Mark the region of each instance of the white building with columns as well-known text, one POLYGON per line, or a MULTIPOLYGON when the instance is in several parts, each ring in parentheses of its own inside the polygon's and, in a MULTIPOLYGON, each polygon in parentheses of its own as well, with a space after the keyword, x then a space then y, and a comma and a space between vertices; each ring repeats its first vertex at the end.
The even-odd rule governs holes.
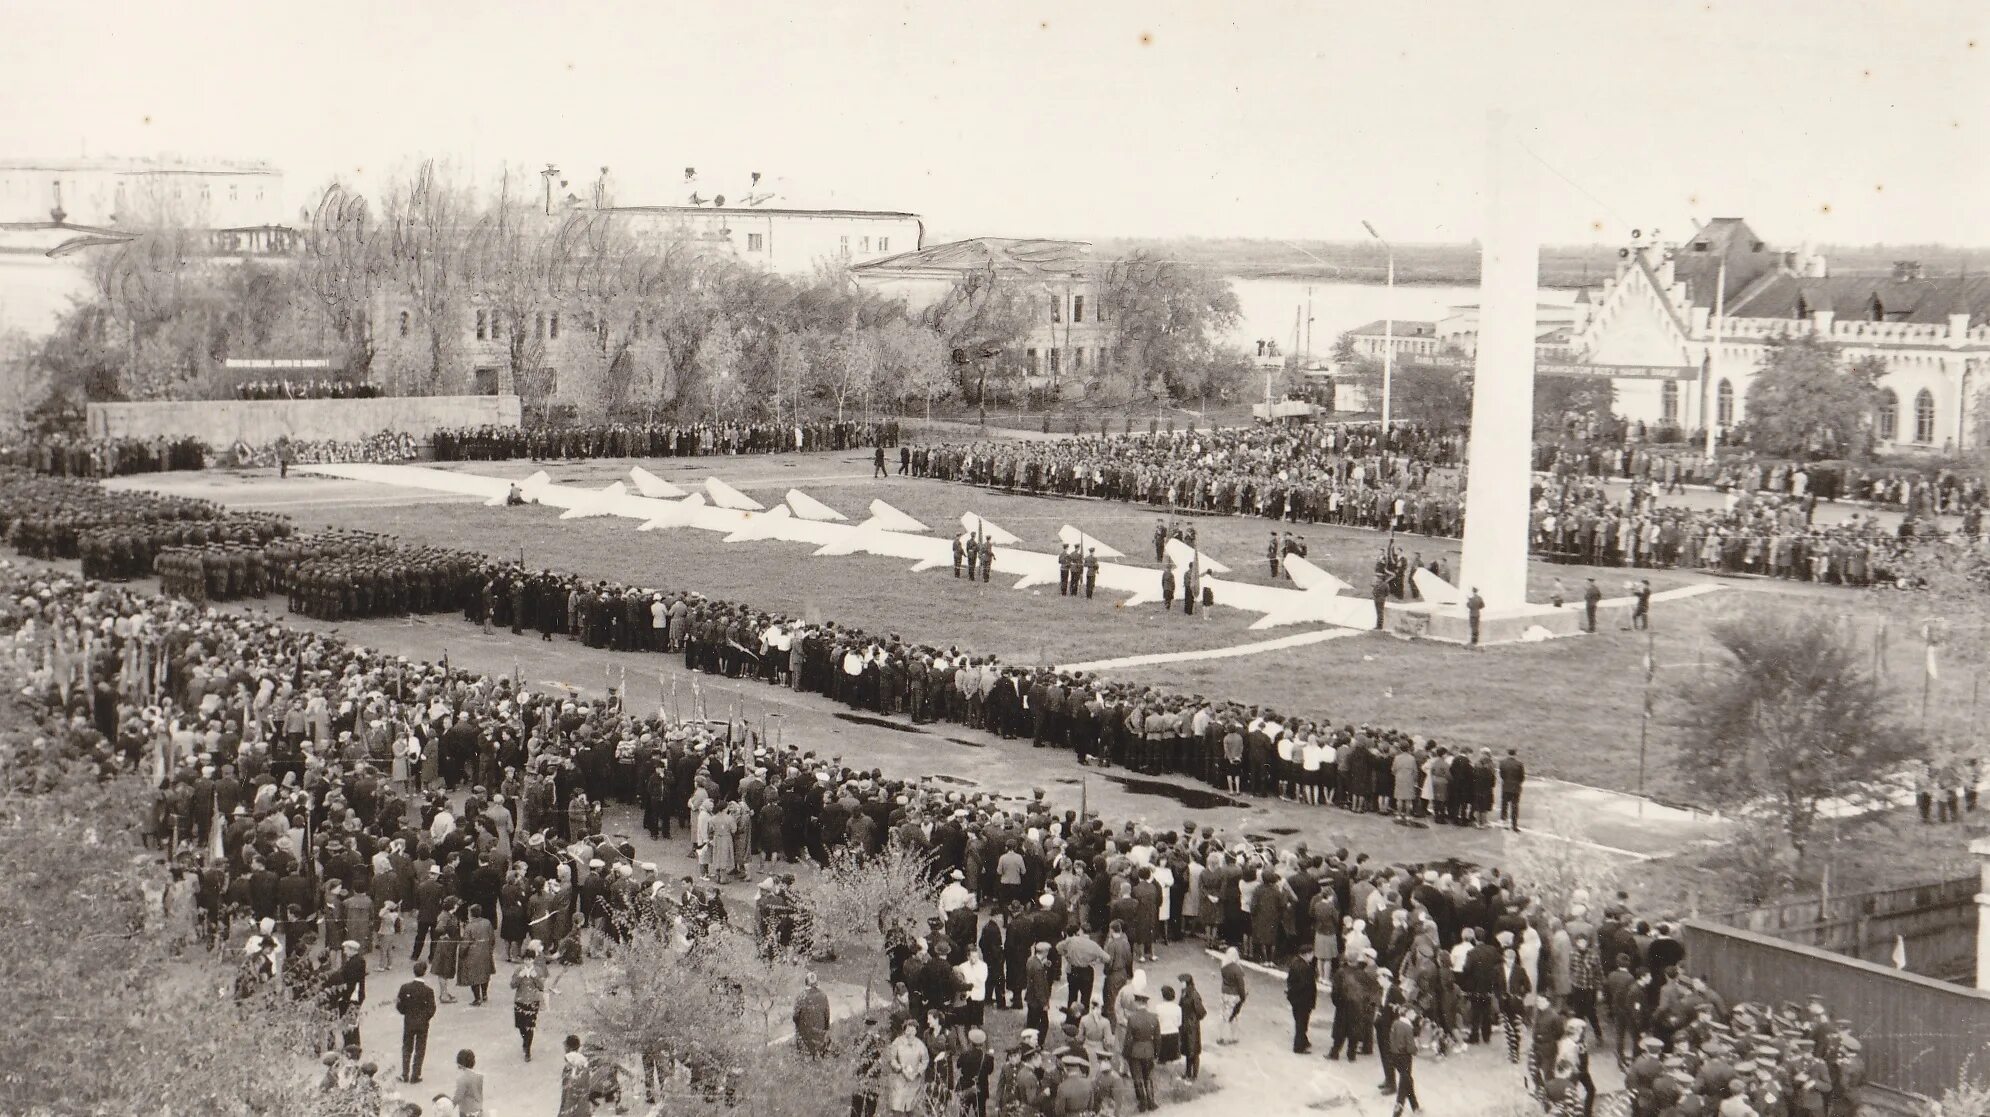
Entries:
POLYGON ((1588 310, 1569 345, 1588 365, 1640 367, 1645 373, 1615 379, 1618 414, 1627 419, 1698 430, 1709 420, 1723 429, 1745 420, 1747 392, 1771 339, 1815 335, 1840 345, 1847 362, 1873 356, 1884 362, 1883 399, 1873 418, 1879 444, 1887 450, 1954 450, 1975 445, 1974 402, 1990 370, 1990 276, 1928 276, 1916 262, 1900 261, 1887 273, 1833 275, 1822 257, 1771 249, 1738 217, 1710 220, 1683 243, 1627 248, 1614 277, 1585 295, 1588 310), (1661 374, 1665 368, 1692 370, 1669 377, 1661 374))

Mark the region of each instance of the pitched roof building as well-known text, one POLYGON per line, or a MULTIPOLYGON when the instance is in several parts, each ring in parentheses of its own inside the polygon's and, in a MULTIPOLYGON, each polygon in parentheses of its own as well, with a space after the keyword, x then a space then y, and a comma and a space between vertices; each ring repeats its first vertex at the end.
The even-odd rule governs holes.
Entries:
POLYGON ((1769 341, 1807 334, 1837 343, 1848 361, 1874 357, 1886 365, 1881 403, 1872 417, 1877 440, 1888 449, 1955 449, 1978 444, 1972 418, 1990 363, 1990 277, 1929 276, 1913 261, 1899 261, 1887 273, 1831 275, 1826 260, 1806 252, 1773 250, 1740 218, 1719 218, 1705 224, 1679 245, 1641 245, 1624 250, 1617 273, 1590 294, 1588 319, 1571 332, 1570 345, 1590 365, 1642 370, 1616 379, 1618 413, 1625 418, 1698 430, 1710 421, 1724 429, 1746 419, 1746 395, 1769 341))

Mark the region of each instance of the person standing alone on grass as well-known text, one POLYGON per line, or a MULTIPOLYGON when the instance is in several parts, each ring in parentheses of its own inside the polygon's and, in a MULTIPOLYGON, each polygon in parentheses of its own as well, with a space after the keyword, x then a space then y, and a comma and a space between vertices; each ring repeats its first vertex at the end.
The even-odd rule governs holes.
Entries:
POLYGON ((1466 602, 1469 628, 1469 642, 1471 646, 1479 646, 1481 639, 1481 622, 1485 604, 1484 599, 1480 595, 1477 587, 1473 587, 1466 602))
POLYGON ((1632 616, 1632 627, 1636 630, 1648 630, 1650 606, 1652 591, 1649 579, 1641 579, 1634 593, 1634 606, 1632 616))
POLYGON ((874 479, 889 476, 886 467, 885 450, 881 444, 874 449, 874 479))
POLYGON ((1593 577, 1587 580, 1583 595, 1585 614, 1585 631, 1594 634, 1597 630, 1597 614, 1603 596, 1593 577))

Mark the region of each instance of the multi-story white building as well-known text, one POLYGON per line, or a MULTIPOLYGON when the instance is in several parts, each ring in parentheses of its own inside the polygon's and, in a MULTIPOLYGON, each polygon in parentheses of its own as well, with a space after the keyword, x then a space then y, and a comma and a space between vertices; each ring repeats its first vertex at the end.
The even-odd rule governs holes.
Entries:
POLYGON ((948 296, 961 282, 976 274, 989 274, 1001 281, 1022 285, 1035 304, 1036 324, 1021 345, 1020 360, 1034 383, 1051 385, 1063 377, 1083 377, 1106 360, 1110 334, 1105 325, 1102 274, 1089 244, 1079 241, 974 237, 853 266, 850 272, 861 286, 887 296, 901 298, 914 310, 921 310, 948 296))
POLYGON ((923 223, 917 214, 891 211, 689 206, 628 206, 605 208, 641 236, 671 237, 723 248, 741 260, 784 275, 805 276, 823 268, 852 266, 923 248, 923 223))
POLYGON ((1831 275, 1826 261, 1811 254, 1771 250, 1739 217, 1711 220, 1681 244, 1628 249, 1614 276, 1592 295, 1586 324, 1571 333, 1568 345, 1593 367, 1650 370, 1616 380, 1618 413, 1628 419, 1700 429, 1709 421, 1724 429, 1746 419, 1746 394, 1771 340, 1809 335, 1837 343, 1846 362, 1875 358, 1884 363, 1881 400, 1873 419, 1876 439, 1886 449, 1954 450, 1978 443, 1970 420, 1990 353, 1990 276, 1930 276, 1914 261, 1898 261, 1888 273, 1831 275))
MULTIPOLYGON (((1814 253, 1772 249, 1739 218, 1718 218, 1705 224, 1683 243, 1625 248, 1615 275, 1597 288, 1579 293, 1572 307, 1543 304, 1537 308, 1537 370, 1607 377, 1614 384, 1617 413, 1625 419, 1689 430, 1726 429, 1745 420, 1747 392, 1772 340, 1796 336, 1822 337, 1838 345, 1846 362, 1875 358, 1886 366, 1872 428, 1881 447, 1892 450, 1952 450, 1979 444, 1972 417, 1990 366, 1990 276, 1929 276, 1915 261, 1898 261, 1888 272, 1832 275, 1826 260, 1814 253)), ((1371 322, 1351 332, 1356 354, 1378 358, 1392 344, 1398 362, 1467 366, 1476 349, 1477 309, 1461 306, 1437 321, 1371 322)))
POLYGON ((292 217, 285 203, 282 172, 266 164, 249 162, 95 158, 65 159, 0 159, 0 223, 53 221, 89 227, 118 228, 162 220, 197 228, 226 229, 283 224, 292 217))

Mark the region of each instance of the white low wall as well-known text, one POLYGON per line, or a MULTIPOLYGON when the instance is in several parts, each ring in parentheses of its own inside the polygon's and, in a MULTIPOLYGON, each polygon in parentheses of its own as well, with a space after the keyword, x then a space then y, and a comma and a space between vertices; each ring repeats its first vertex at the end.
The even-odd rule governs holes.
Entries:
POLYGON ((406 432, 424 440, 439 429, 492 425, 515 427, 521 424, 521 402, 516 395, 493 396, 449 396, 249 401, 240 400, 95 403, 87 404, 87 429, 92 437, 175 438, 192 435, 218 448, 241 442, 259 448, 283 437, 306 440, 358 441, 384 431, 406 432))

